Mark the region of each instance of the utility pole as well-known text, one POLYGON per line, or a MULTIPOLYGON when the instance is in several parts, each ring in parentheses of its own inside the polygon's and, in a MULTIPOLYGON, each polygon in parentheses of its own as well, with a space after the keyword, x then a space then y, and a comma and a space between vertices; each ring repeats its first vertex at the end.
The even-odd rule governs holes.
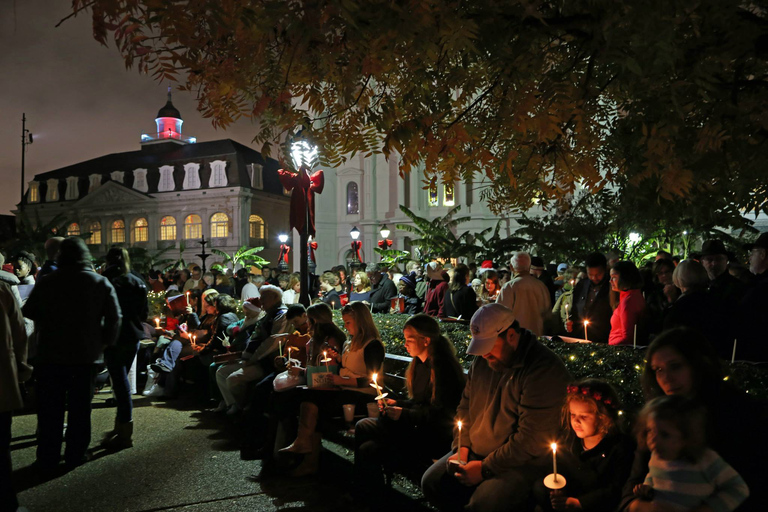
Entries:
POLYGON ((19 211, 23 210, 25 179, 25 160, 26 146, 33 143, 33 136, 26 128, 26 118, 25 113, 23 113, 22 122, 22 145, 21 168, 21 179, 20 192, 21 194, 19 207, 19 211))

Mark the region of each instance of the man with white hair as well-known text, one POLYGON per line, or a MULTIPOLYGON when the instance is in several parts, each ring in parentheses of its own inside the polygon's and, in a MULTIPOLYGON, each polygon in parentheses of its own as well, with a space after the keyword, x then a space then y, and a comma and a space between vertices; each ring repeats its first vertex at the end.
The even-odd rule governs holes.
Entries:
POLYGON ((510 264, 514 276, 512 280, 503 286, 496 301, 512 310, 521 327, 529 330, 539 337, 543 334, 545 317, 551 310, 552 306, 549 291, 543 283, 530 274, 531 256, 524 252, 515 252, 510 260, 510 264))

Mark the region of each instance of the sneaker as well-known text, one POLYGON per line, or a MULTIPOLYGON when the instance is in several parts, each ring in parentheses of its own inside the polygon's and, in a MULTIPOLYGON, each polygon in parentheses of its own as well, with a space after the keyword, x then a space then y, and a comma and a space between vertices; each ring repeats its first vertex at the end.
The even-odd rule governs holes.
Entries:
POLYGON ((158 360, 154 363, 150 364, 150 368, 159 373, 162 372, 169 373, 173 370, 166 365, 166 364, 159 360, 158 360))
POLYGON ((143 396, 152 397, 164 397, 164 388, 157 384, 153 384, 150 389, 143 392, 143 396))

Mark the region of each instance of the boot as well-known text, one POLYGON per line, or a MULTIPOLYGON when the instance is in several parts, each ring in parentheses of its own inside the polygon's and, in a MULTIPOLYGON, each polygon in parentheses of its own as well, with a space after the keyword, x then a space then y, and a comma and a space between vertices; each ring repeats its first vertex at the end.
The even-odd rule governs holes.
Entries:
POLYGON ((101 444, 106 450, 120 450, 130 448, 133 446, 132 438, 133 428, 133 422, 118 423, 116 427, 117 434, 109 441, 101 444))
POLYGON ((301 463, 291 473, 291 477, 302 477, 314 475, 318 472, 322 437, 318 432, 311 435, 311 451, 305 455, 301 463))
POLYGON ((315 432, 318 416, 318 407, 314 403, 308 402, 302 402, 300 406, 299 423, 297 436, 293 443, 287 447, 279 450, 278 453, 283 454, 309 454, 312 450, 312 436, 315 432))
POLYGON ((110 431, 104 434, 102 439, 100 445, 104 446, 110 443, 113 439, 118 434, 118 430, 119 424, 116 418, 113 430, 110 431))

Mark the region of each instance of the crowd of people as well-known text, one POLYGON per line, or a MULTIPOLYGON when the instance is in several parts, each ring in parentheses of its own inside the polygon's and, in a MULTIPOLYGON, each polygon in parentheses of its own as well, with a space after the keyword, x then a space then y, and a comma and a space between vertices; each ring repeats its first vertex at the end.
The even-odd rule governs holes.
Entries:
POLYGON ((199 266, 143 276, 132 270, 126 249, 111 248, 104 266, 94 271, 88 249, 80 238, 53 238, 46 245, 48 259, 40 266, 29 253, 15 254, 0 275, 0 327, 5 339, 0 348, 0 511, 18 508, 11 483, 10 432, 13 411, 24 406, 23 382, 33 378, 38 422, 36 471, 52 475, 63 466, 70 470, 88 461, 95 373, 101 365, 108 370, 116 406, 115 429, 105 433, 100 447, 111 451, 131 448, 134 424, 128 369, 142 354, 140 342, 152 340, 144 395, 174 397, 186 381, 196 382, 198 395, 211 401, 210 414, 223 413, 241 424, 241 457, 261 460, 264 476, 274 471, 300 478, 318 472, 323 426, 339 417, 355 425, 355 482, 348 489, 355 510, 386 508, 386 475, 405 468, 419 470, 424 496, 440 510, 618 510, 634 512, 657 510, 759 510, 764 503, 762 456, 768 452, 761 428, 767 418, 764 406, 724 380, 723 360, 768 361, 764 330, 758 324, 768 309, 768 233, 749 246, 749 274, 739 273, 722 241, 707 240, 699 253, 679 261, 662 251, 645 267, 594 252, 579 267, 563 263, 549 270, 542 259, 518 251, 501 270, 490 260, 479 265, 410 262, 403 273, 376 264, 348 272, 337 266, 315 278, 309 308, 299 303, 299 276, 263 269, 262 273, 203 273, 199 266), (617 345, 648 346, 642 386, 648 402, 635 421, 597 369, 594 377, 574 382, 563 361, 540 341, 542 335, 617 345), (407 315, 402 334, 410 359, 403 390, 383 388, 386 349, 372 314, 407 315), (472 337, 466 355, 475 357, 465 372, 449 339, 442 333, 441 322, 467 322, 472 337), (162 318, 149 318, 147 292, 151 290, 167 297, 162 318), (544 485, 552 467, 553 447, 564 488, 544 485), (342 326, 334 324, 333 310, 340 310, 342 326))

